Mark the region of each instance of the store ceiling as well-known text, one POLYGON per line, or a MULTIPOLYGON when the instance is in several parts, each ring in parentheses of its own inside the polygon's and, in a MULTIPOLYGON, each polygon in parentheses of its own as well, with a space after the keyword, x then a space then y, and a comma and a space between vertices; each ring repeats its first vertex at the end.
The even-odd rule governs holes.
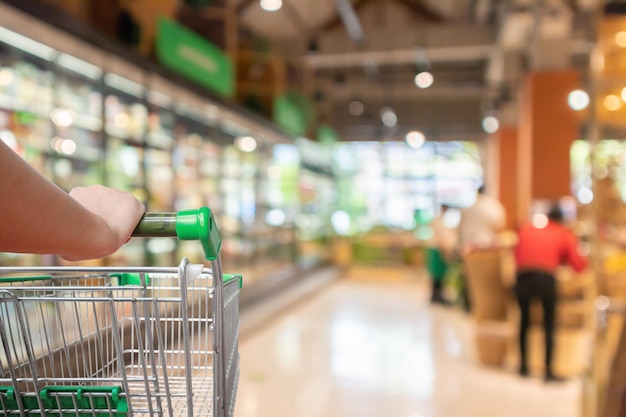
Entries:
POLYGON ((275 12, 263 11, 258 0, 236 0, 241 27, 267 40, 288 59, 306 63, 311 69, 319 119, 335 127, 344 140, 400 140, 408 130, 422 130, 430 140, 478 139, 484 136, 481 126, 482 118, 489 109, 514 106, 523 74, 530 68, 576 67, 585 71, 588 64, 591 12, 597 0, 315 0, 283 0, 283 7, 275 12), (435 76, 431 88, 421 89, 414 84, 415 74, 426 67, 435 76), (397 115, 397 126, 390 128, 383 125, 379 114, 384 107, 391 107, 397 115), (363 114, 355 115, 349 111, 349 102, 360 100, 364 106, 363 114))

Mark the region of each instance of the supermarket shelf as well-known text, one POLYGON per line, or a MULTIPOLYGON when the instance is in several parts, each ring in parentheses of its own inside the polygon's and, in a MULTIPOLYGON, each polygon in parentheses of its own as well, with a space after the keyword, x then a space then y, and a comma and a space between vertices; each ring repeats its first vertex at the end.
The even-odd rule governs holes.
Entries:
POLYGON ((10 96, 6 94, 0 94, 0 107, 9 110, 26 112, 36 114, 43 117, 49 117, 52 106, 46 103, 38 103, 33 101, 21 100, 10 96))
POLYGON ((106 37, 99 33, 95 29, 84 24, 59 10, 44 3, 31 1, 13 0, 2 0, 4 4, 47 23, 80 40, 104 52, 120 58, 144 71, 161 76, 175 84, 197 94, 203 98, 211 101, 213 105, 218 107, 232 118, 243 121, 251 129, 258 132, 263 132, 278 142, 290 142, 294 139, 268 120, 211 91, 205 89, 151 60, 128 48, 122 44, 106 37))

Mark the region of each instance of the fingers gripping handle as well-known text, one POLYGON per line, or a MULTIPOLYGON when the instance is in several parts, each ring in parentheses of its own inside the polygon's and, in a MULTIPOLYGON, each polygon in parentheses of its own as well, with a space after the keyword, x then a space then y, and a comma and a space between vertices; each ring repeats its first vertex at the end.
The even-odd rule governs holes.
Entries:
POLYGON ((132 237, 176 237, 177 213, 145 213, 133 232, 132 237))
POLYGON ((218 257, 221 246, 221 239, 211 210, 207 206, 196 209, 179 211, 178 213, 145 213, 133 233, 133 237, 177 237, 181 240, 199 240, 203 248, 206 260, 213 260, 218 257))

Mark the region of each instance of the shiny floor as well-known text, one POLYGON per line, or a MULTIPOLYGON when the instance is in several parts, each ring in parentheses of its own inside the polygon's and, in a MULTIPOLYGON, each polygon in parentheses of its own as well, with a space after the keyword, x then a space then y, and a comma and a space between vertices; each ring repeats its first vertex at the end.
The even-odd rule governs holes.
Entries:
POLYGON ((578 417, 581 413, 581 381, 573 379, 561 384, 545 384, 538 378, 520 379, 514 372, 485 368, 477 362, 473 344, 473 328, 471 320, 459 310, 430 306, 427 299, 427 282, 424 277, 414 276, 410 270, 358 269, 249 333, 243 334, 240 342, 241 374, 235 417, 271 416, 276 417, 487 417, 493 416, 578 417))

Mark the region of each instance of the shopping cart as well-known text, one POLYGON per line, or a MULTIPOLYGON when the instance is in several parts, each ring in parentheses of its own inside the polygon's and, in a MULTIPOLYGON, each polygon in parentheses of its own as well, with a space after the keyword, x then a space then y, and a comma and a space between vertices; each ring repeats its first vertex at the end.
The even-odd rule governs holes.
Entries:
POLYGON ((242 281, 241 276, 223 274, 219 254, 221 242, 211 211, 205 208, 175 213, 147 213, 133 235, 148 237, 176 236, 182 240, 199 240, 212 268, 191 264, 185 257, 177 268, 141 267, 112 268, 88 267, 70 267, 0 268, 0 410, 5 416, 104 417, 140 416, 199 416, 228 417, 233 416, 239 373, 238 334, 238 296, 242 281))

